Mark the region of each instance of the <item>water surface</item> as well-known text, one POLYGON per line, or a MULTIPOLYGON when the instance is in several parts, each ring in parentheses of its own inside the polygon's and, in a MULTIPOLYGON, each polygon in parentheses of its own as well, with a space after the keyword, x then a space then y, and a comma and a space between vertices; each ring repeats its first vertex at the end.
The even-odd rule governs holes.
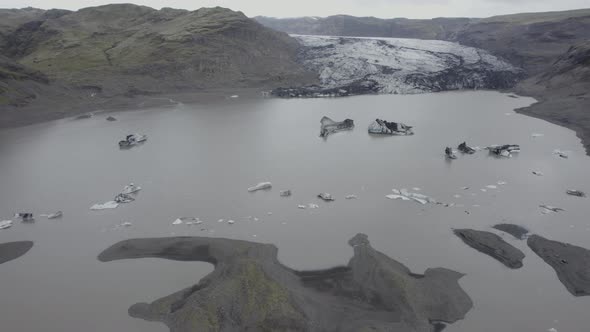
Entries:
POLYGON ((16 223, 11 229, 0 231, 0 242, 34 240, 35 247, 20 259, 0 265, 0 325, 6 331, 97 331, 153 332, 166 331, 165 326, 128 317, 126 308, 137 302, 148 302, 192 285, 213 269, 209 264, 146 259, 101 263, 95 259, 99 252, 119 240, 136 237, 186 235, 225 237, 277 244, 281 262, 300 270, 346 264, 353 253, 346 241, 359 231, 368 234, 373 246, 419 273, 430 267, 447 267, 467 274, 460 283, 474 300, 474 309, 461 321, 448 328, 448 332, 544 331, 553 327, 561 332, 585 330, 590 298, 573 298, 558 280, 553 270, 525 246, 525 242, 503 236, 527 255, 522 269, 512 270, 464 245, 450 229, 464 227, 487 230, 496 223, 509 222, 526 226, 540 235, 590 248, 589 201, 565 195, 566 188, 590 191, 590 160, 572 131, 511 111, 534 102, 529 98, 509 98, 506 94, 479 91, 413 95, 364 96, 338 99, 231 99, 219 103, 115 113, 118 122, 105 122, 106 114, 85 120, 64 120, 0 132, 0 219, 8 219, 14 212, 31 211, 37 215, 63 210, 64 218, 50 221, 39 217, 35 224, 16 223), (482 152, 450 162, 443 157, 444 146, 456 146, 465 139, 472 146, 512 143, 520 144, 523 152, 511 159, 498 159, 482 152), (367 135, 367 125, 377 117, 415 126, 416 135, 409 137, 381 137, 367 135), (130 181, 144 187, 137 201, 114 210, 89 211, 91 204, 109 201, 130 181), (458 204, 451 208, 385 199, 393 188, 413 188, 442 202, 458 204), (353 118, 357 127, 353 131, 334 134, 326 140, 319 138, 319 119, 325 115, 337 120, 353 118), (130 150, 118 150, 117 141, 133 131, 148 134, 148 143, 130 150), (198 217, 206 222, 200 226, 172 225, 175 218, 184 216, 198 217), (272 181, 272 191, 248 193, 247 188, 261 181, 272 181), (564 213, 542 215, 539 203, 564 207, 564 213), (337 198, 333 203, 323 203, 314 196, 327 191, 337 198), (553 149, 571 150, 569 160, 553 156, 553 149), (297 209, 298 204, 318 203, 319 209, 297 209), (292 198, 278 197, 281 189, 292 189, 292 198), (234 225, 216 222, 219 218, 236 220, 234 225), (132 222, 132 228, 116 228, 122 222, 132 222), (349 193, 359 196, 357 200, 344 200, 349 193), (533 176, 531 170, 543 171, 544 177, 533 176), (532 138, 531 133, 543 133, 542 137, 532 138), (479 190, 494 184, 498 189, 479 190))

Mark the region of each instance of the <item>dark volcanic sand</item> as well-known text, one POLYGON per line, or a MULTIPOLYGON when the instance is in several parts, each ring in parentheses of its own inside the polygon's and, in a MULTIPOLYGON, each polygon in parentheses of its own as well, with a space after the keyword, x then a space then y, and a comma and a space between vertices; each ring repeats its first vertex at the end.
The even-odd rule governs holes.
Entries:
POLYGON ((518 249, 509 244, 497 235, 489 232, 466 229, 457 229, 453 231, 461 240, 471 247, 497 260, 509 268, 516 269, 523 266, 522 260, 524 259, 525 255, 518 249))
POLYGON ((517 239, 521 240, 525 238, 525 237, 529 232, 527 229, 521 226, 516 225, 512 224, 498 224, 493 226, 493 228, 502 231, 511 235, 517 239))
POLYGON ((423 275, 413 274, 407 267, 372 248, 366 235, 358 234, 348 242, 354 249, 354 255, 347 265, 324 270, 308 271, 295 271, 279 263, 277 259, 277 248, 273 245, 226 239, 195 237, 136 239, 119 242, 101 253, 98 258, 102 262, 123 259, 151 257, 185 261, 203 261, 215 264, 215 270, 194 286, 150 303, 137 303, 128 310, 133 317, 164 322, 173 332, 186 331, 348 331, 428 332, 441 331, 441 322, 452 323, 463 318, 472 306, 471 300, 457 282, 464 274, 442 268, 427 269, 423 275))
POLYGON ((529 247, 556 271, 559 279, 573 296, 586 296, 590 295, 590 250, 569 244, 550 240, 537 235, 533 235, 529 237, 527 242, 529 247))
POLYGON ((4 243, 0 244, 0 265, 7 262, 18 258, 27 253, 33 246, 33 242, 29 241, 22 241, 18 242, 12 242, 4 243))

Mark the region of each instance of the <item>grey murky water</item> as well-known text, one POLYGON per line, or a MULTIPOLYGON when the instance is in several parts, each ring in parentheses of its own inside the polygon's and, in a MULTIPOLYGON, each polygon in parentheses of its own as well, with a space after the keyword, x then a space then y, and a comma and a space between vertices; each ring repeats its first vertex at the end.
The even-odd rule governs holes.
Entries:
POLYGON ((527 254, 522 270, 511 270, 466 246, 451 233, 451 228, 466 227, 487 230, 493 224, 505 221, 521 224, 544 236, 590 248, 589 201, 564 195, 569 187, 590 191, 590 160, 572 131, 511 112, 532 102, 529 98, 514 99, 496 92, 465 92, 399 96, 395 95, 309 100, 259 100, 229 99, 220 103, 114 114, 120 121, 107 123, 102 115, 83 121, 66 120, 0 132, 0 219, 6 219, 19 210, 37 214, 64 210, 62 220, 39 219, 34 225, 16 223, 11 229, 0 231, 0 241, 33 240, 36 246, 22 258, 0 266, 0 325, 4 331, 113 331, 136 332, 166 331, 164 326, 127 317, 127 308, 134 303, 152 300, 192 285, 212 269, 210 265, 150 259, 101 263, 94 257, 115 241, 135 237, 182 235, 215 236, 276 243, 281 261, 295 268, 317 268, 346 263, 352 252, 346 241, 357 232, 368 233, 374 247, 421 273, 428 267, 444 266, 467 274, 460 282, 476 304, 466 318, 447 329, 454 332, 543 331, 553 327, 562 332, 577 332, 587 329, 590 298, 573 298, 559 281, 552 269, 526 247, 526 243, 504 237, 527 254), (512 159, 495 159, 483 151, 448 163, 442 155, 445 145, 456 145, 466 139, 471 146, 519 142, 524 152, 512 159), (369 137, 366 126, 376 117, 414 124, 416 135, 409 137, 369 137), (385 199, 393 188, 421 187, 423 193, 458 206, 451 208, 385 199), (144 187, 136 202, 108 211, 89 211, 91 204, 108 201, 130 181, 144 187), (330 136, 326 142, 319 138, 319 120, 324 114, 338 121, 348 117, 355 119, 356 130, 330 136), (116 141, 132 131, 146 133, 150 138, 144 146, 120 152, 116 141), (183 216, 197 216, 206 222, 198 226, 172 226, 173 219, 183 216), (245 189, 261 181, 273 181, 273 191, 249 193, 245 189), (565 208, 564 213, 541 215, 538 204, 550 204, 565 208), (314 198, 320 192, 331 192, 337 201, 327 204, 314 198), (569 159, 560 159, 551 153, 556 148, 573 151, 569 159), (298 210, 298 204, 318 203, 320 209, 298 210), (279 189, 292 189, 291 198, 279 198, 279 189), (497 189, 479 190, 499 181, 508 182, 497 189), (115 225, 128 221, 134 226, 115 230, 115 225), (237 220, 234 225, 216 222, 220 218, 237 220), (347 194, 358 194, 359 200, 344 200, 347 194), (544 172, 543 178, 531 174, 532 169, 544 172), (531 133, 543 133, 544 137, 532 138, 531 133))

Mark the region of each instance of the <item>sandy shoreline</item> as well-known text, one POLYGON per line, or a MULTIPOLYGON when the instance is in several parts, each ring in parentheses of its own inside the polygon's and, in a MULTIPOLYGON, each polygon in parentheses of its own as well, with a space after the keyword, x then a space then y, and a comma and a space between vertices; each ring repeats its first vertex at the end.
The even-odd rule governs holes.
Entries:
POLYGON ((95 115, 128 110, 135 110, 171 106, 175 106, 179 104, 205 104, 214 103, 229 98, 234 95, 238 95, 242 99, 248 99, 263 98, 263 92, 269 90, 262 88, 228 88, 226 89, 213 89, 200 91, 153 95, 141 95, 133 97, 118 96, 111 98, 96 98, 75 96, 38 101, 23 107, 8 107, 0 108, 0 129, 17 128, 57 120, 76 117, 85 114, 91 113, 95 115))

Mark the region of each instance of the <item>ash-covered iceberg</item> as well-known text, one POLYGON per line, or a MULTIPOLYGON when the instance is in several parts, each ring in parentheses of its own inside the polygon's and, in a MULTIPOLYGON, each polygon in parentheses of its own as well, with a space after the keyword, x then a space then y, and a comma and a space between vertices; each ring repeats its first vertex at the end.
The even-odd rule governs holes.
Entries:
POLYGON ((325 138, 329 135, 338 131, 351 130, 354 128, 354 121, 351 119, 346 119, 340 122, 335 121, 328 117, 324 116, 320 121, 321 125, 320 133, 320 137, 325 138))
POLYGON ((403 136, 413 135, 412 126, 408 126, 402 123, 390 122, 381 119, 377 119, 371 123, 368 128, 368 132, 372 134, 396 135, 403 136))

